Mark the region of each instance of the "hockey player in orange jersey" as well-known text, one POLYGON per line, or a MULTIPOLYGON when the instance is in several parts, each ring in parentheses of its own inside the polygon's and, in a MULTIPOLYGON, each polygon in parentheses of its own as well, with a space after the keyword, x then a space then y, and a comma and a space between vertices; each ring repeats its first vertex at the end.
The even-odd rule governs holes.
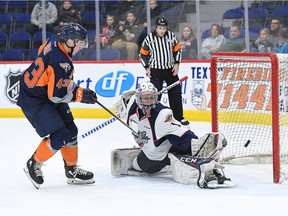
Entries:
POLYGON ((73 77, 74 67, 72 61, 72 56, 82 49, 88 47, 87 38, 87 30, 80 25, 75 23, 70 23, 62 27, 60 34, 50 37, 44 44, 40 46, 36 60, 23 72, 20 81, 20 93, 17 105, 20 106, 23 112, 38 134, 43 139, 36 150, 28 161, 24 170, 28 177, 38 190, 40 186, 44 182, 41 167, 43 163, 52 157, 56 152, 60 150, 63 158, 66 177, 68 178, 67 183, 72 184, 91 184, 95 182, 93 178, 93 173, 77 167, 78 153, 77 136, 78 130, 68 104, 71 102, 78 102, 90 104, 95 104, 97 99, 96 93, 89 89, 84 89, 76 85, 73 81, 73 77))

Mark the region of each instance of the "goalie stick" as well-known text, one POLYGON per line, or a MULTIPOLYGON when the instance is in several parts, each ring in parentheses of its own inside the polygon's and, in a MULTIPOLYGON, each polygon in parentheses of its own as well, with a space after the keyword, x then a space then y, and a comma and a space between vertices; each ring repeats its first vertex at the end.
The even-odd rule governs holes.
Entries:
MULTIPOLYGON (((121 121, 123 125, 124 123, 126 127, 127 126, 128 126, 130 130, 135 131, 131 128, 117 116, 108 109, 102 104, 100 105, 100 102, 97 101, 96 103, 97 103, 103 108, 113 116, 113 117, 103 122, 97 126, 91 129, 79 136, 78 137, 78 141, 82 140, 98 131, 114 122, 115 122, 116 119, 121 121)), ((184 77, 175 82, 158 92, 156 93, 159 95, 166 91, 167 91, 183 82, 184 81, 188 79, 188 76, 184 76, 184 77)))
POLYGON ((78 142, 93 134, 99 130, 100 130, 105 127, 111 124, 115 121, 116 121, 116 118, 112 117, 114 118, 111 118, 101 123, 95 127, 89 130, 82 134, 83 135, 78 136, 78 142))
POLYGON ((188 79, 188 76, 184 76, 184 77, 175 82, 168 86, 164 89, 163 89, 157 93, 159 95, 166 91, 167 91, 183 82, 184 81, 188 79))

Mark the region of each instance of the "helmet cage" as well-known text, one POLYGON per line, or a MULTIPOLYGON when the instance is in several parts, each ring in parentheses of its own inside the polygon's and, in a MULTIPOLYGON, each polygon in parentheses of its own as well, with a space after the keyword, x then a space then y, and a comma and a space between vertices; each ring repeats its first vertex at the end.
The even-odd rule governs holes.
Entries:
POLYGON ((149 82, 144 82, 146 83, 142 83, 138 88, 135 93, 136 100, 136 104, 140 107, 139 108, 145 112, 147 110, 155 107, 158 102, 158 97, 157 90, 153 84, 149 82))
POLYGON ((136 93, 136 102, 140 108, 145 110, 153 108, 155 108, 155 106, 157 103, 158 96, 154 94, 145 94, 137 95, 136 93), (150 102, 149 104, 147 103, 150 102))

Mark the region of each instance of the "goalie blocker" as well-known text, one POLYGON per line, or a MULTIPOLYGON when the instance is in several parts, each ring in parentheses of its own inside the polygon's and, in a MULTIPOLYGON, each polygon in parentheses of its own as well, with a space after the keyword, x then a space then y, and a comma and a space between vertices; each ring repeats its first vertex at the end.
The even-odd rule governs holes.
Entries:
POLYGON ((126 148, 113 150, 111 154, 111 172, 113 176, 124 176, 128 175, 133 176, 142 176, 165 175, 172 175, 172 178, 177 182, 183 184, 196 184, 201 188, 215 188, 230 187, 234 186, 229 178, 226 178, 223 171, 224 167, 215 161, 218 157, 223 148, 227 145, 227 142, 223 135, 218 133, 209 133, 197 140, 193 140, 192 147, 192 153, 195 152, 196 145, 198 148, 198 156, 184 155, 168 153, 168 156, 170 160, 170 165, 166 166, 157 172, 151 173, 142 172, 135 169, 135 163, 133 167, 133 162, 142 150, 139 148, 126 148))

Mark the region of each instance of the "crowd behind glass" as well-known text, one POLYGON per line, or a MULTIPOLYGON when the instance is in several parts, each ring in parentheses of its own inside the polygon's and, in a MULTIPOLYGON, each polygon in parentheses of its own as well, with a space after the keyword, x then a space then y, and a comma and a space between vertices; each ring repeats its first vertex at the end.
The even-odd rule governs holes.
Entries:
MULTIPOLYGON (((169 24, 169 30, 176 33, 182 48, 182 59, 210 59, 213 52, 265 52, 288 53, 288 43, 287 18, 280 13, 274 11, 282 7, 288 11, 285 1, 239 1, 238 8, 231 8, 230 17, 224 17, 225 10, 221 13, 218 20, 211 20, 205 23, 200 20, 207 16, 201 9, 208 1, 169 1, 145 0, 141 1, 135 0, 113 1, 65 1, 61 0, 51 1, 27 1, 27 7, 22 12, 20 6, 12 9, 7 6, 0 9, 13 17, 11 26, 8 24, 2 25, 1 31, 9 37, 1 42, 1 56, 6 50, 21 49, 24 42, 12 40, 13 33, 23 31, 29 34, 31 38, 30 43, 23 48, 25 56, 23 60, 33 60, 32 53, 36 53, 37 47, 48 37, 52 34, 57 34, 65 23, 74 22, 82 24, 88 31, 89 47, 73 58, 77 60, 137 60, 140 47, 147 33, 154 31, 154 22, 159 17, 165 17, 169 24), (17 23, 15 16, 20 13, 30 14, 28 22, 17 23), (37 44, 35 35, 41 33, 41 41, 37 44), (271 3, 265 6, 263 2, 271 3), (252 9, 259 9, 253 13, 252 9), (44 11, 46 16, 41 17, 44 11)), ((226 2, 220 1, 210 1, 211 7, 220 8, 226 2)))

